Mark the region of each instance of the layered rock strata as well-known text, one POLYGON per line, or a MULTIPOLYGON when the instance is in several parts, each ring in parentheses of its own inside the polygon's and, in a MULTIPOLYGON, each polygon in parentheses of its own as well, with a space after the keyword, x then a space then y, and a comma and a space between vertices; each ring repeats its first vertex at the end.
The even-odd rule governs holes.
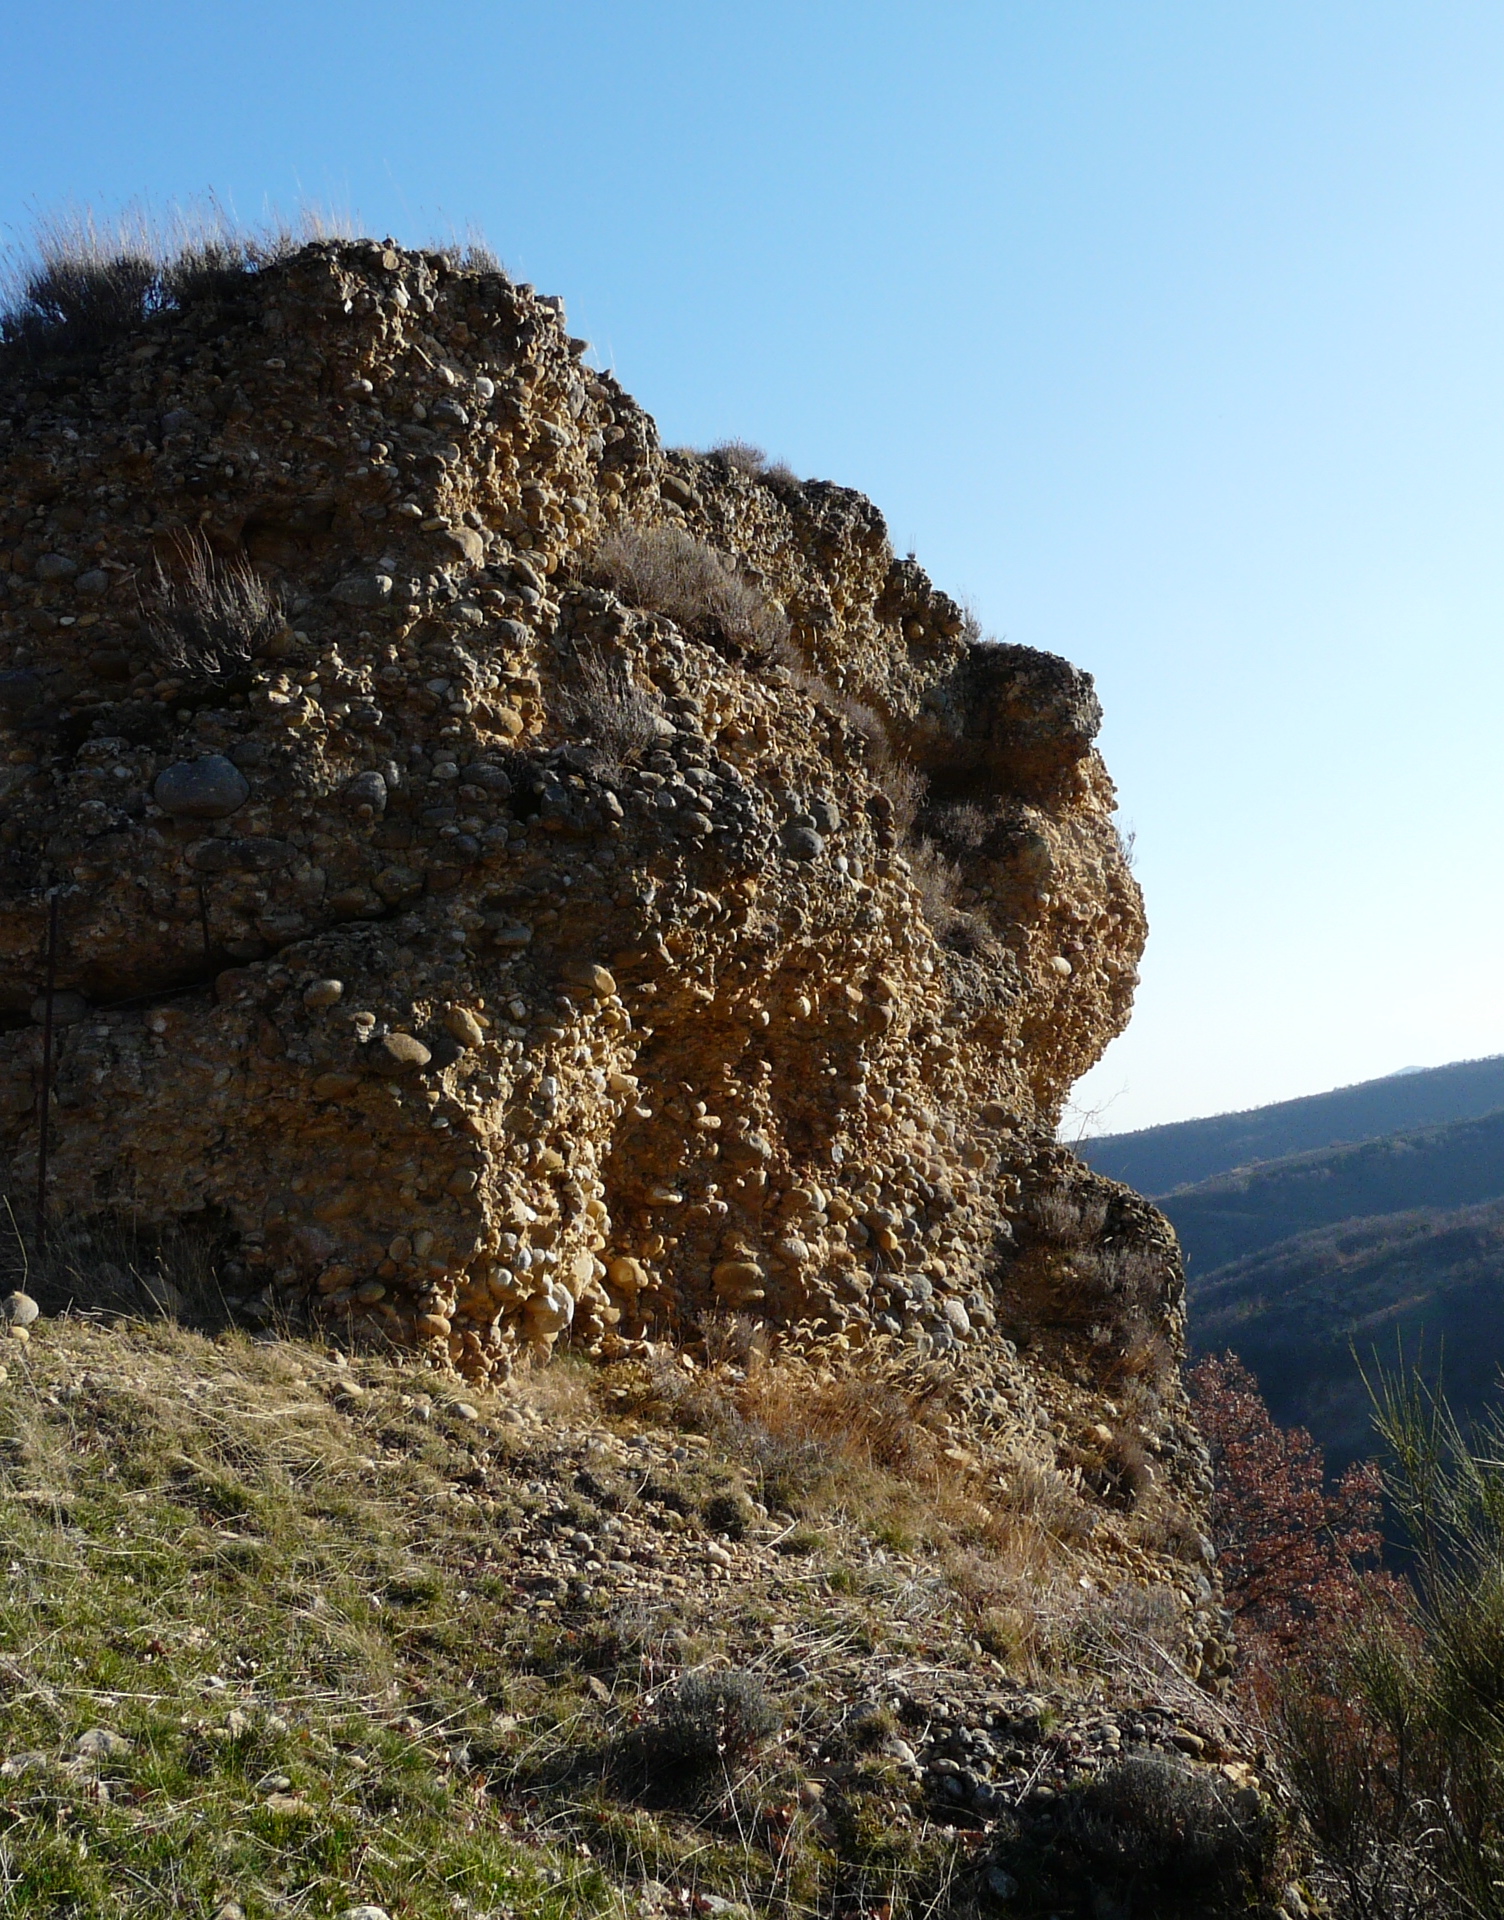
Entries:
POLYGON ((1176 1254, 1154 1215, 1049 1145, 1063 1095, 1126 1020, 1145 923, 1115 830, 1090 678, 1055 657, 982 641, 855 492, 662 448, 651 419, 583 356, 556 300, 434 254, 326 243, 152 321, 89 362, 8 362, 0 379, 0 1153, 18 1206, 36 1182, 49 895, 59 900, 49 1203, 55 1217, 206 1221, 224 1241, 226 1290, 250 1313, 305 1307, 488 1376, 566 1336, 588 1349, 693 1333, 713 1314, 817 1333, 837 1350, 883 1339, 942 1350, 1005 1326, 1101 1374, 1139 1343, 1178 1342, 1176 1254), (712 549, 747 627, 597 558, 609 535, 656 558, 712 549), (240 654, 207 630, 234 602, 249 640, 240 654))

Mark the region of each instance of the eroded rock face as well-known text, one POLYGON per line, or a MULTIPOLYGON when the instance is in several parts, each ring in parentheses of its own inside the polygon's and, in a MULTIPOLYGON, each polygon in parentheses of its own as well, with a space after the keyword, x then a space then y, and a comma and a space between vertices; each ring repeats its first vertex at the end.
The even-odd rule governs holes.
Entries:
MULTIPOLYGON (((484 1375, 566 1336, 588 1348, 691 1329, 710 1311, 819 1330, 839 1348, 887 1338, 949 1347, 1033 1316, 1096 1362, 1123 1351, 1109 1261, 1085 1281, 1031 1193, 1117 1193, 1047 1145, 1063 1095, 1126 1020, 1145 926, 1093 740, 1100 714, 1089 678, 1058 658, 982 642, 913 562, 895 560, 879 513, 854 492, 661 450, 652 421, 567 337, 560 308, 521 286, 388 246, 318 244, 220 300, 157 321, 89 366, 8 366, 0 386, 0 1008, 0 1142, 11 1192, 34 1182, 47 888, 62 888, 58 986, 88 1010, 58 1030, 52 1207, 82 1217, 125 1207, 147 1222, 200 1214, 223 1223, 242 1296, 313 1306, 484 1375), (677 526, 727 557, 742 586, 788 616, 783 657, 743 646, 715 620, 676 622, 603 586, 588 557, 610 529, 677 526), (199 678, 153 634, 155 583, 195 542, 252 564, 282 594, 288 621, 239 669, 199 678)), ((1114 1197, 1092 1231, 1138 1245, 1133 1312, 1156 1338, 1178 1340, 1174 1242, 1114 1197)))

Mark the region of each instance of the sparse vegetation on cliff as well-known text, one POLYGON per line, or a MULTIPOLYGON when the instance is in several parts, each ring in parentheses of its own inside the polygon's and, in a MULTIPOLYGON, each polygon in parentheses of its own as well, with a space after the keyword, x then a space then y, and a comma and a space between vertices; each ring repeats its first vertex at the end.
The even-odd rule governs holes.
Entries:
POLYGON ((605 536, 588 563, 590 574, 617 589, 628 604, 665 614, 691 633, 713 645, 730 648, 734 657, 763 665, 777 658, 789 632, 787 619, 762 590, 741 577, 735 557, 720 552, 676 526, 617 527, 605 536))
POLYGON ((254 229, 237 222, 213 201, 159 215, 140 205, 109 217, 86 206, 71 207, 38 223, 28 248, 13 253, 0 277, 0 344, 37 358, 50 354, 98 352, 158 314, 182 309, 209 294, 222 292, 291 254, 311 237, 334 230, 328 218, 307 211, 294 222, 254 229))
POLYGON ((225 686, 244 675, 274 637, 286 629, 282 596, 244 556, 222 561, 200 537, 188 536, 181 543, 171 566, 156 563, 153 601, 147 617, 165 671, 178 673, 190 681, 225 686))

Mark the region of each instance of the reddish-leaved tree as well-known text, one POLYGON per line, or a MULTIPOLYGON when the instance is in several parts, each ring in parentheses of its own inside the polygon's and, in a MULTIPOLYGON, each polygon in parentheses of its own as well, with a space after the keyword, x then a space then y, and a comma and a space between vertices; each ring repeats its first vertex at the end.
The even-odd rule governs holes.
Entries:
POLYGON ((1310 1650, 1311 1638, 1348 1624, 1362 1607, 1396 1602, 1401 1586, 1379 1570, 1381 1478, 1372 1461, 1350 1467, 1333 1489, 1327 1484, 1322 1453, 1306 1430, 1276 1425, 1249 1370, 1231 1352, 1202 1359, 1188 1376, 1195 1415, 1211 1451, 1215 1478, 1212 1523, 1229 1609, 1234 1613, 1246 1659, 1284 1658, 1310 1650))

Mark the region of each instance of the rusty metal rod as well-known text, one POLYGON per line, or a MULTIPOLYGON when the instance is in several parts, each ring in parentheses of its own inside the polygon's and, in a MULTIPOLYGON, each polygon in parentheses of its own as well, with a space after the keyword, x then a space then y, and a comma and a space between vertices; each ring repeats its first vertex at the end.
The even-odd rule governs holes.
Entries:
POLYGON ((39 1258, 45 1258, 47 1250, 47 1201, 46 1190, 53 1054, 54 1006, 59 938, 59 892, 55 887, 49 894, 48 938, 44 995, 43 1054, 40 1099, 36 1213, 37 1246, 39 1258))

